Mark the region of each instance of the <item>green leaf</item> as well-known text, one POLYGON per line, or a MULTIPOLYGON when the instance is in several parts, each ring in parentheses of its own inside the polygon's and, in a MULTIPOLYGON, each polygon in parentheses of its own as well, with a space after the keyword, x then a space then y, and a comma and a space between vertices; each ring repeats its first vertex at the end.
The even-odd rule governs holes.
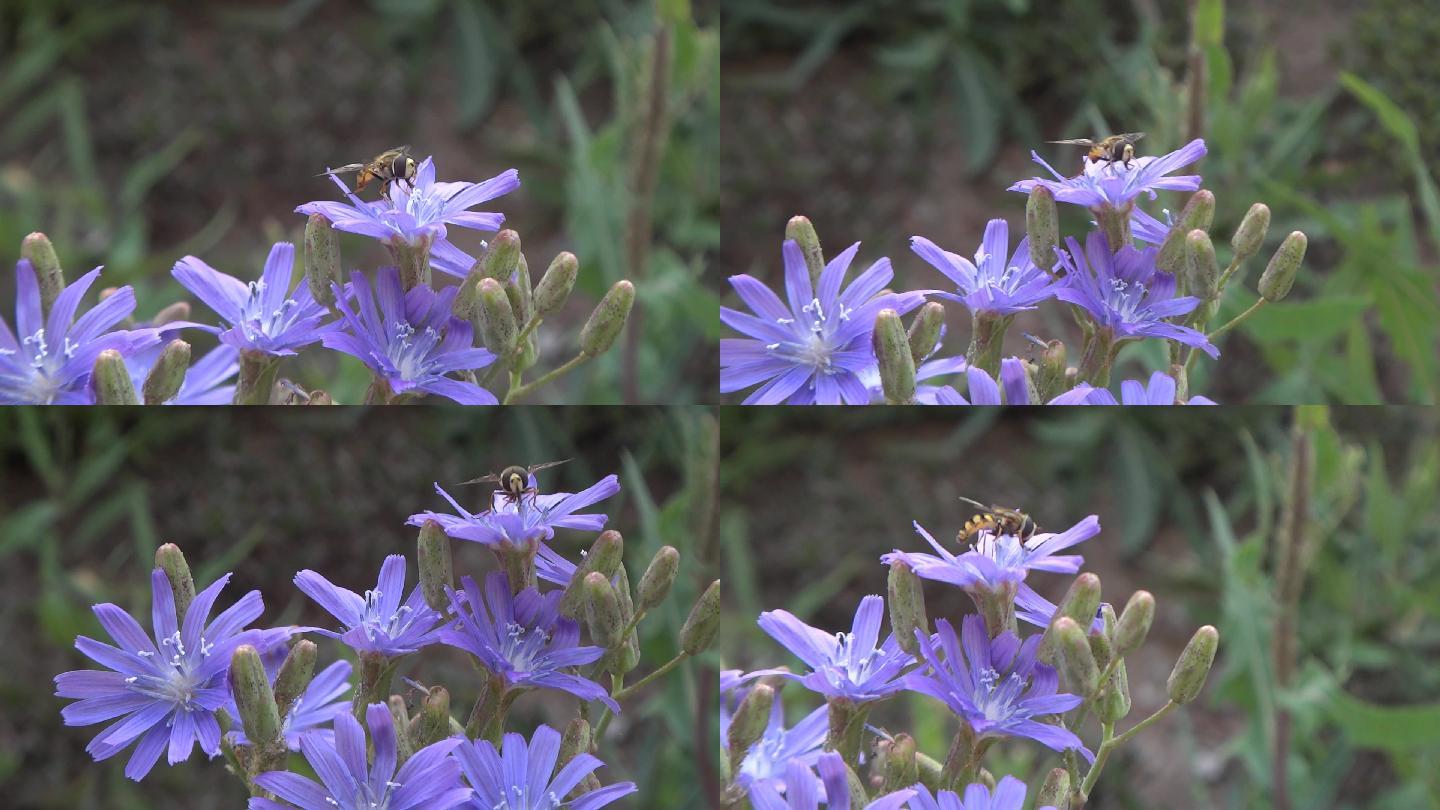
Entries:
POLYGON ((1355 75, 1346 71, 1340 71, 1340 83, 1378 116, 1383 127, 1399 140, 1412 153, 1419 151, 1419 138, 1416 126, 1406 113, 1378 88, 1355 75))
POLYGON ((973 173, 989 165, 999 145, 1001 120, 996 107, 994 98, 982 73, 989 67, 969 52, 962 51, 956 55, 954 66, 958 83, 958 113, 968 149, 967 169, 973 173))
POLYGON ((1272 303, 1262 308, 1240 327, 1254 339, 1262 344, 1279 341, 1299 340, 1309 343, 1322 343, 1345 333, 1354 321, 1362 317, 1370 309, 1371 301, 1368 296, 1341 296, 1309 301, 1272 303))
POLYGON ((1440 745, 1440 702, 1407 706, 1380 706, 1355 698, 1337 687, 1333 691, 1328 709, 1332 720, 1344 730, 1352 742, 1361 746, 1381 749, 1397 753, 1440 745))
POLYGON ((459 0, 453 4, 455 28, 454 57, 459 95, 458 99, 457 122, 461 127, 472 127, 489 111, 496 98, 500 75, 494 60, 497 49, 490 32, 497 30, 497 23, 490 11, 480 0, 459 0))
POLYGON ((1193 35, 1194 42, 1201 47, 1219 46, 1223 42, 1224 30, 1224 0, 1200 0, 1195 7, 1193 35))

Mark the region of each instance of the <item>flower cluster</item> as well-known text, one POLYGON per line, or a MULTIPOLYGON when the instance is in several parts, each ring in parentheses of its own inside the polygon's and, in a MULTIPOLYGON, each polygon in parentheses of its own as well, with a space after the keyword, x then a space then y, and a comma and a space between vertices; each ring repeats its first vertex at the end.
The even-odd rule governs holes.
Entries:
POLYGON ((1083 158, 1080 172, 1067 178, 1033 152, 1034 159, 1054 177, 1021 180, 1008 189, 1027 194, 1026 234, 1013 246, 1006 219, 990 219, 971 259, 919 234, 909 240, 914 254, 942 275, 941 289, 901 292, 890 287, 895 272, 884 257, 842 291, 843 278, 858 249, 857 243, 827 264, 814 226, 802 216, 790 220, 783 249, 786 302, 749 274, 730 277, 731 287, 750 312, 722 307, 721 321, 744 337, 722 339, 720 391, 726 393, 750 390, 744 404, 843 404, 900 403, 955 405, 1046 404, 1214 404, 1190 393, 1190 376, 1198 356, 1220 357, 1214 339, 1289 292, 1305 253, 1305 235, 1296 231, 1283 241, 1260 280, 1255 304, 1216 328, 1209 327, 1237 282, 1242 264, 1262 248, 1269 225, 1269 208, 1255 204, 1234 235, 1232 260, 1222 273, 1209 232, 1216 202, 1197 174, 1176 174, 1205 157, 1207 145, 1198 138, 1167 154, 1120 160, 1083 158), (1016 319, 1049 303, 1069 310, 1084 341, 1072 367, 1064 343, 1025 336, 1041 349, 1033 360, 1005 356, 1005 336, 1016 319), (1152 373, 1150 386, 1125 381, 1118 398, 1107 388, 1122 347, 1145 340, 1162 344, 1169 362, 1152 373), (944 301, 964 306, 971 318, 970 342, 964 356, 937 357, 947 332, 944 301), (1086 207, 1096 227, 1082 239, 1059 237, 1057 203, 1086 207), (1193 193, 1183 211, 1160 220, 1139 206, 1162 191, 1193 193), (907 328, 901 316, 917 311, 907 328))
POLYGON ((1092 515, 1061 532, 1042 532, 1023 512, 995 508, 971 519, 958 536, 963 547, 953 553, 916 523, 915 528, 936 553, 897 550, 887 553, 890 633, 882 633, 887 599, 876 594, 861 598, 850 632, 828 633, 781 609, 760 613, 758 624, 802 665, 722 673, 721 738, 727 753, 722 808, 797 808, 854 807, 923 810, 1020 810, 1027 804, 1027 784, 1011 775, 997 781, 985 768, 986 753, 1000 740, 1028 740, 1052 751, 1059 760, 1038 787, 1037 808, 1083 807, 1111 751, 1174 709, 1199 697, 1219 642, 1214 627, 1200 628, 1180 658, 1165 688, 1170 702, 1126 732, 1115 731, 1132 706, 1124 659, 1143 643, 1154 614, 1154 598, 1142 590, 1132 596, 1120 614, 1101 600, 1099 577, 1081 571, 1083 558, 1067 551, 1099 534, 1099 519, 1092 515), (906 693, 918 694, 954 720, 954 736, 947 750, 923 751, 916 737, 885 727, 886 704, 906 693), (937 617, 932 628, 921 588, 925 579, 966 591, 977 610, 958 619, 937 617), (824 703, 788 728, 780 690, 793 682, 824 703), (1034 572, 1077 575, 1061 605, 1052 604, 1026 583, 1034 572), (1100 725, 1098 749, 1083 740, 1088 716, 1100 725), (1020 619, 1044 631, 1022 633, 1020 619))
MULTIPOLYGON (((602 808, 638 790, 630 781, 602 786, 594 774, 604 763, 590 752, 599 748, 609 721, 640 688, 710 645, 718 622, 718 581, 705 592, 680 631, 677 655, 627 690, 625 678, 640 663, 638 633, 644 614, 665 602, 680 562, 675 548, 661 547, 632 591, 618 533, 605 531, 562 587, 540 587, 536 569, 540 539, 553 540, 557 528, 597 533, 606 516, 573 513, 619 491, 613 474, 579 495, 539 493, 533 475, 524 500, 546 517, 521 521, 528 544, 494 546, 500 570, 454 582, 447 530, 432 518, 421 520, 418 543, 419 583, 406 589, 406 558, 397 554, 386 557, 373 587, 357 593, 307 569, 295 574, 294 584, 331 618, 320 626, 253 627, 265 607, 257 590, 217 609, 229 573, 196 594, 188 563, 175 545, 160 547, 150 579, 152 631, 115 604, 96 604, 93 613, 114 644, 79 636, 75 647, 101 667, 56 675, 56 695, 75 700, 61 711, 67 726, 108 723, 86 749, 99 762, 131 748, 125 775, 139 782, 164 753, 171 766, 189 758, 196 744, 210 758, 221 756, 248 789, 250 810, 387 807, 396 810, 602 808), (403 661, 441 644, 468 654, 480 674, 460 687, 477 694, 474 709, 453 719, 446 687, 418 685, 425 695, 412 718, 402 696, 390 694, 392 678, 403 661), (577 708, 564 733, 545 725, 513 732, 509 711, 518 698, 545 693, 577 708), (308 636, 338 640, 356 654, 358 667, 342 659, 317 668, 318 647, 308 636), (289 770, 291 751, 304 756, 309 769, 289 770)), ((495 492, 494 508, 471 519, 501 511, 502 492, 495 492)))
POLYGON ((636 294, 630 281, 616 281, 575 334, 576 348, 557 367, 525 381, 541 358, 540 326, 565 306, 580 269, 575 255, 561 252, 534 284, 515 230, 502 230, 473 257, 451 242, 449 227, 495 233, 504 223, 503 214, 470 210, 520 188, 514 168, 479 183, 437 181, 434 161, 428 157, 416 165, 413 178, 387 182, 380 200, 364 202, 333 172, 329 174, 347 201, 313 201, 294 209, 305 216, 302 279, 295 278, 296 245, 284 241, 273 244, 258 278, 231 275, 192 255, 174 263, 172 277, 214 314, 182 322, 191 305, 180 301, 164 308, 151 325, 132 325, 136 293, 126 285, 78 317, 84 296, 100 275, 100 267, 67 285, 53 247, 42 233, 26 237, 16 269, 16 330, 0 315, 0 404, 329 404, 329 392, 305 389, 278 376, 282 360, 319 348, 356 358, 372 373, 366 403, 400 404, 426 398, 476 406, 513 402, 611 349, 625 325, 636 294), (373 238, 389 252, 394 265, 342 273, 337 231, 373 238), (219 347, 193 359, 182 330, 214 334, 219 347), (445 286, 434 282, 432 268, 459 281, 445 286))

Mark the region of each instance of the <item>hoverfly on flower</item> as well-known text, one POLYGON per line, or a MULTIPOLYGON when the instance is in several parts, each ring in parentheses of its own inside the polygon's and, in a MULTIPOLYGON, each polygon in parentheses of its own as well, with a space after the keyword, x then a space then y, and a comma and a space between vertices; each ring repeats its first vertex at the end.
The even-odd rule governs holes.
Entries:
POLYGON ((413 183, 418 165, 411 155, 409 145, 402 145, 384 151, 364 163, 353 163, 324 171, 316 177, 353 172, 357 174, 354 192, 358 193, 374 180, 381 180, 381 198, 388 200, 390 184, 400 180, 413 183))
POLYGON ((1145 136, 1145 132, 1136 132, 1109 136, 1096 141, 1088 139, 1071 139, 1048 142, 1055 144, 1087 146, 1086 159, 1093 163, 1104 162, 1111 163, 1120 162, 1128 169, 1135 156, 1134 144, 1145 136))
POLYGON ((974 506, 980 511, 968 519, 957 536, 957 542, 962 546, 966 545, 983 531, 987 531, 997 534, 1008 534, 1016 537, 1024 543, 1038 531, 1038 526, 1030 516, 1016 509, 993 505, 989 506, 962 496, 961 500, 974 506))
POLYGON ((565 463, 568 459, 527 466, 511 465, 501 471, 463 482, 463 484, 488 483, 497 483, 509 502, 516 503, 526 494, 533 495, 538 494, 536 487, 528 486, 529 479, 535 472, 565 463))

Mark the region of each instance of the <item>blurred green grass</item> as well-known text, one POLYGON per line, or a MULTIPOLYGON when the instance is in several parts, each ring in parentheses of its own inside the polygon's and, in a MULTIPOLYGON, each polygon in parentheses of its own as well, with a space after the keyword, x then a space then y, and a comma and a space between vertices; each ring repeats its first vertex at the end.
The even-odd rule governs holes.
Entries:
MULTIPOLYGON (((1077 549, 1103 581, 1106 601, 1122 604, 1135 589, 1152 590, 1159 606, 1149 641, 1129 662, 1134 721, 1164 704, 1164 679, 1195 626, 1215 623, 1223 638, 1218 663, 1201 699, 1116 755, 1090 805, 1100 810, 1165 807, 1271 809, 1270 732, 1277 706, 1292 712, 1291 792, 1295 807, 1416 808, 1440 803, 1437 677, 1432 661, 1440 648, 1440 508, 1433 497, 1440 475, 1440 419, 1425 408, 1335 408, 1334 427, 1315 431, 1314 546, 1299 610, 1299 668, 1288 688, 1276 686, 1270 662, 1275 601, 1273 548, 1290 439, 1288 409, 1141 409, 1051 413, 1041 409, 992 410, 945 417, 915 409, 797 414, 791 409, 724 408, 720 537, 727 583, 722 666, 749 670, 797 662, 754 625, 760 611, 784 607, 824 630, 848 628, 859 597, 886 589, 882 552, 925 548, 910 523, 914 519, 944 541, 973 512, 958 496, 1023 508, 1048 530, 1098 513, 1104 531, 1077 549)), ((915 733, 923 751, 942 758, 955 725, 923 698, 907 698, 870 718, 882 729, 915 733)), ((1035 745, 998 745, 996 769, 1038 779, 1052 764, 1035 745)), ((926 587, 929 616, 956 618, 975 610, 964 593, 932 583, 926 587)), ((792 723, 819 704, 813 696, 792 684, 783 691, 792 723)), ((1036 574, 1027 581, 1053 600, 1062 596, 1067 579, 1036 574)))
MULTIPOLYGON (((642 664, 632 681, 678 652, 678 631, 694 601, 716 573, 713 533, 716 422, 703 408, 671 408, 520 409, 487 415, 334 409, 324 414, 289 412, 286 419, 254 410, 219 421, 193 409, 167 412, 162 419, 108 411, 6 409, 0 420, 0 634, 18 651, 0 682, 0 793, 11 807, 183 808, 233 806, 240 800, 221 760, 196 755, 184 765, 158 768, 139 785, 123 779, 125 755, 96 765, 83 750, 97 729, 62 727, 52 676, 90 664, 71 647, 75 634, 105 637, 88 608, 105 600, 144 614, 149 604, 147 574, 159 543, 176 542, 186 553, 201 584, 228 570, 236 573, 232 596, 257 587, 266 599, 265 623, 311 622, 323 619, 291 585, 294 572, 308 566, 351 588, 372 580, 385 553, 403 553, 413 562, 415 530, 402 525, 409 513, 446 508, 432 481, 470 502, 476 494, 452 485, 506 464, 572 457, 573 461, 547 473, 546 488, 576 490, 613 471, 621 476, 622 492, 603 506, 626 541, 626 564, 633 584, 660 545, 671 544, 681 552, 681 571, 669 600, 641 624, 642 664)), ((694 807, 715 791, 710 742, 715 696, 716 664, 711 652, 643 691, 612 724, 601 750, 603 782, 635 780, 642 788, 632 807, 694 807)), ((441 649, 425 656, 407 674, 424 682, 446 684, 459 707, 476 696, 464 657, 441 649)), ((516 703, 514 726, 566 723, 574 703, 538 693, 516 703)), ((456 572, 477 575, 495 565, 479 546, 455 543, 456 572)), ((575 560, 591 538, 561 531, 556 549, 575 560)), ((339 644, 321 642, 322 664, 341 654, 339 644)))
MULTIPOLYGON (((698 402, 712 398, 718 318, 715 296, 701 280, 718 244, 719 40, 714 7, 677 0, 550 0, 521 4, 479 0, 329 2, 301 0, 256 5, 13 0, 0 10, 0 242, 16 258, 22 236, 37 229, 50 235, 70 276, 104 263, 106 285, 134 284, 142 320, 185 293, 168 276, 175 259, 192 253, 241 278, 256 276, 272 240, 298 241, 304 223, 293 207, 335 191, 317 172, 405 142, 436 159, 442 179, 485 179, 512 165, 521 169, 523 188, 497 204, 523 238, 535 278, 561 249, 574 252, 582 262, 578 286, 567 309, 548 322, 544 351, 564 353, 600 295, 619 278, 635 279, 645 322, 630 364, 616 351, 540 394, 540 402, 698 402), (669 32, 662 156, 649 209, 654 241, 638 267, 630 264, 624 216, 638 204, 632 182, 652 32, 663 24, 669 32)), ((308 387, 348 389, 363 371, 328 355, 299 365, 294 375, 308 387)), ((372 267, 389 259, 371 240, 345 237, 341 249, 347 267, 372 267)), ((0 300, 13 301, 13 277, 0 272, 0 300)), ((461 249, 478 250, 479 236, 461 235, 461 249)), ((197 304, 198 320, 212 317, 197 304)))

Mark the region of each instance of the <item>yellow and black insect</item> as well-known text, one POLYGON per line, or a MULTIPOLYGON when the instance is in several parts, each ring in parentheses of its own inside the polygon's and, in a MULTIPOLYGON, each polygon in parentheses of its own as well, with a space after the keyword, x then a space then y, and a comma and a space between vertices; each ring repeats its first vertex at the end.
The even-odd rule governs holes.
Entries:
POLYGON ((316 177, 352 172, 357 174, 354 190, 357 194, 373 181, 377 180, 381 181, 381 197, 388 200, 390 185, 400 179, 412 184, 415 177, 417 165, 410 153, 410 146, 405 145, 386 150, 364 163, 354 163, 325 171, 316 177))
POLYGON ((1109 163, 1121 162, 1128 169, 1135 156, 1134 144, 1145 136, 1145 132, 1137 132, 1109 136, 1097 141, 1086 139, 1073 139, 1048 142, 1054 144, 1077 145, 1087 147, 1086 159, 1094 163, 1103 161, 1109 163))
POLYGON ((961 500, 975 506, 979 511, 966 522, 957 536, 957 542, 962 546, 969 545, 983 530, 996 534, 1008 534, 1016 537, 1024 543, 1038 531, 1038 527, 1031 517, 1017 509, 998 506, 988 506, 963 496, 961 500))
POLYGON ((488 483, 495 483, 499 485, 499 489, 511 503, 516 503, 526 494, 533 495, 537 494, 537 489, 528 485, 529 477, 538 471, 566 463, 568 459, 527 466, 511 465, 501 471, 463 482, 463 484, 488 483))

